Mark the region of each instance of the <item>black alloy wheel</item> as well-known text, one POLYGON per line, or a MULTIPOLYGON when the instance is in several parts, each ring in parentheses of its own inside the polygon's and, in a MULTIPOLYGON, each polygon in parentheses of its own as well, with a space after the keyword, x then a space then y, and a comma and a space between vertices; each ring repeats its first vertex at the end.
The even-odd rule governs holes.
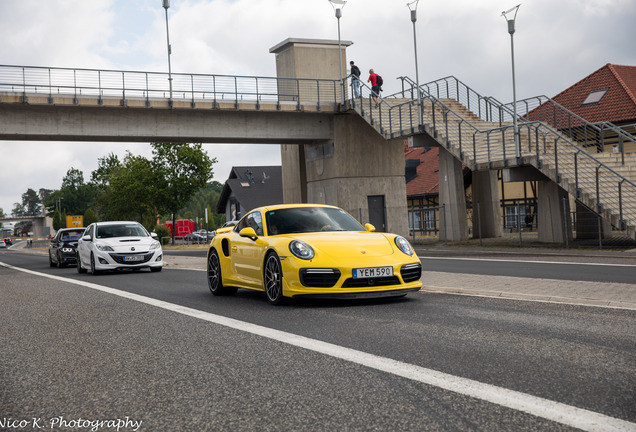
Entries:
POLYGON ((280 260, 278 256, 275 252, 272 252, 267 256, 264 271, 264 276, 263 276, 267 298, 270 303, 274 305, 278 305, 282 303, 284 298, 282 291, 282 281, 283 275, 280 260))

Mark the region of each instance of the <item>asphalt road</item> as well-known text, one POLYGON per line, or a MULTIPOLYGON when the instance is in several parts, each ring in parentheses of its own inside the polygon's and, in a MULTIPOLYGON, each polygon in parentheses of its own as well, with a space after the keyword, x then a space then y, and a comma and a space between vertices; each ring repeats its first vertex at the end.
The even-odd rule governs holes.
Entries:
MULTIPOLYGON (((125 419, 144 421, 139 430, 286 430, 471 431, 543 431, 574 430, 574 424, 554 422, 540 411, 514 409, 514 400, 529 396, 574 416, 590 413, 603 415, 599 430, 607 430, 617 418, 623 430, 636 430, 636 311, 424 293, 416 293, 399 300, 342 302, 293 302, 281 307, 270 306, 261 294, 241 290, 235 297, 212 297, 207 290, 204 272, 166 269, 160 273, 122 273, 94 276, 77 274, 75 268, 51 269, 45 257, 0 251, 0 262, 64 278, 52 279, 0 266, 0 334, 4 335, 0 348, 0 418, 39 419, 49 427, 54 418, 125 419), (490 393, 510 402, 495 403, 481 392, 456 391, 416 378, 429 370, 445 373, 445 380, 486 384, 490 393), (161 304, 121 297, 115 293, 130 293, 167 302, 161 304), (395 363, 412 373, 391 372, 395 363), (293 340, 300 337, 308 347, 302 348, 293 340), (335 354, 323 351, 323 346, 333 347, 335 354), (81 287, 68 281, 81 281, 81 287)), ((596 272, 615 272, 603 267, 596 272)))

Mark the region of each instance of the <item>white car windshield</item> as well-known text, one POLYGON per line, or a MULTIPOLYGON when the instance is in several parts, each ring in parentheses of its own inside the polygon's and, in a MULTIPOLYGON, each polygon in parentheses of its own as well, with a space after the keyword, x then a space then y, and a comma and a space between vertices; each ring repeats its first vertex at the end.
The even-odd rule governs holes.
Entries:
POLYGON ((100 238, 105 239, 105 238, 122 237, 147 237, 148 235, 147 231, 141 225, 137 224, 113 224, 111 225, 98 226, 96 233, 96 238, 100 238))

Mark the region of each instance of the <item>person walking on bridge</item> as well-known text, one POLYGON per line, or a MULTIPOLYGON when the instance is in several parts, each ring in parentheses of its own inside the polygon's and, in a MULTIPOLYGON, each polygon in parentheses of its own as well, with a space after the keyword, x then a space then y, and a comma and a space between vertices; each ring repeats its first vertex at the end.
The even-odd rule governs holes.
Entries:
POLYGON ((359 79, 360 79, 361 72, 359 68, 354 63, 354 61, 350 61, 350 72, 352 76, 352 83, 354 95, 355 99, 360 97, 360 88, 359 90, 360 83, 359 79))
POLYGON ((376 73, 375 74, 373 69, 369 69, 369 77, 367 81, 371 83, 372 89, 372 98, 375 103, 375 107, 377 108, 378 107, 379 99, 378 99, 380 92, 380 87, 378 84, 377 79, 378 75, 376 73))

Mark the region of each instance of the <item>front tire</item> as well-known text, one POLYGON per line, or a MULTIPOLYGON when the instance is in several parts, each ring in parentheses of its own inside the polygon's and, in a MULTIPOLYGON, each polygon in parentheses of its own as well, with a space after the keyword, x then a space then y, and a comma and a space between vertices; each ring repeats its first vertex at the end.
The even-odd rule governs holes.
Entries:
POLYGON ((56 254, 57 260, 57 268, 61 268, 63 267, 62 260, 60 253, 59 252, 56 254))
POLYGON ((50 252, 49 253, 49 263, 50 267, 54 267, 56 266, 55 263, 53 263, 50 252))
POLYGON ((79 252, 77 255, 77 271, 79 274, 83 274, 87 272, 87 270, 82 267, 81 258, 80 260, 79 252))
POLYGON ((98 272, 100 271, 96 270, 95 259, 94 255, 91 252, 90 259, 90 263, 91 273, 92 275, 96 275, 100 273, 98 272))
POLYGON ((235 294, 237 290, 236 288, 223 286, 221 267, 219 256, 216 250, 211 250, 208 257, 207 272, 208 286, 211 293, 216 296, 235 294))
POLYGON ((264 282, 266 295, 269 302, 274 305, 278 305, 282 303, 284 299, 282 289, 282 277, 283 279, 282 269, 279 257, 276 253, 273 252, 268 255, 266 259, 263 278, 264 282))

